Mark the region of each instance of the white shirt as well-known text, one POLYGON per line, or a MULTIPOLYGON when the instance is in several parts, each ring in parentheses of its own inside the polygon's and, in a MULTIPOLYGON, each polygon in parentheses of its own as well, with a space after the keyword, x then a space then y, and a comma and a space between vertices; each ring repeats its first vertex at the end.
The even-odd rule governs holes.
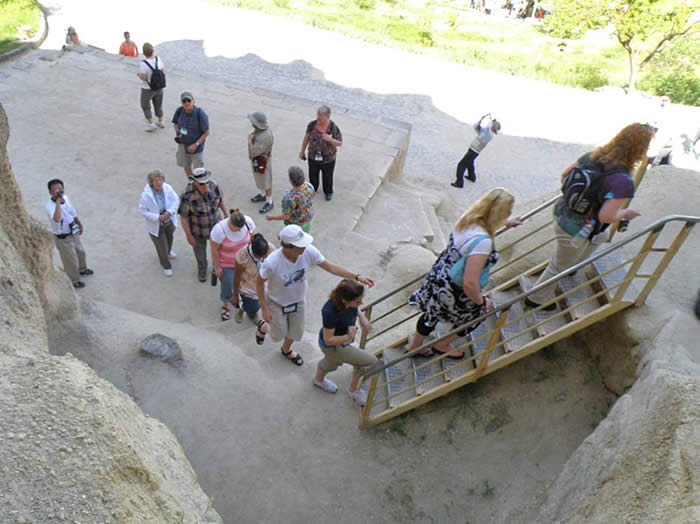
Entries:
POLYGON ((490 117, 486 117, 480 121, 481 129, 478 134, 471 143, 470 148, 471 149, 478 153, 482 151, 485 146, 493 139, 493 135, 492 126, 493 122, 490 117))
POLYGON ((61 219, 59 222, 55 222, 53 218, 57 203, 50 199, 48 201, 45 206, 51 226, 52 233, 57 234, 70 234, 71 232, 70 225, 78 215, 78 214, 67 195, 63 195, 64 202, 61 206, 61 219))
POLYGON ((460 232, 454 231, 453 236, 455 246, 463 256, 471 245, 472 239, 480 235, 487 235, 488 238, 483 239, 473 246, 469 254, 474 255, 479 254, 489 256, 493 248, 493 242, 485 229, 477 225, 473 225, 460 232))
MULTIPOLYGON (((148 184, 146 184, 141 195, 138 208, 139 212, 145 217, 146 232, 156 237, 159 235, 160 222, 159 218, 161 210, 154 196, 152 187, 148 184)), ((179 197, 172 187, 168 183, 163 183, 162 189, 165 199, 166 211, 170 213, 170 219, 176 228, 178 225, 178 217, 177 213, 179 204, 179 197)))
MULTIPOLYGON (((147 81, 142 81, 142 89, 152 89, 148 83, 151 79, 152 71, 144 62, 142 59, 140 62, 140 68, 139 72, 142 74, 147 74, 147 81)), ((164 65, 162 59, 154 56, 148 59, 145 59, 155 70, 156 66, 156 58, 158 58, 157 69, 162 70, 164 69, 164 65)))
POLYGON ((233 243, 238 243, 242 241, 248 232, 252 235, 255 230, 256 226, 254 222, 250 217, 246 215, 245 219, 248 229, 244 227, 237 231, 232 231, 228 225, 229 219, 227 218, 220 221, 212 228, 210 235, 210 239, 217 244, 222 244, 226 238, 233 243))
POLYGON ((272 253, 262 262, 259 272, 260 276, 266 281, 267 291, 267 296, 281 306, 285 306, 305 301, 308 285, 307 278, 309 269, 314 265, 322 264, 326 259, 318 249, 310 244, 294 263, 288 260, 282 253, 282 248, 279 248, 272 253))

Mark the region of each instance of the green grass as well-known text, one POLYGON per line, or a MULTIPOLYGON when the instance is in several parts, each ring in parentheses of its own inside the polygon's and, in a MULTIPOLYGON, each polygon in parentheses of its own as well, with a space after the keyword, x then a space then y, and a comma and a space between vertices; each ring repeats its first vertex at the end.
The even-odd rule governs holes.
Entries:
MULTIPOLYGON (((402 49, 415 53, 441 57, 462 64, 565 85, 593 89, 606 85, 624 86, 627 78, 627 59, 624 50, 605 32, 590 33, 584 40, 563 40, 546 35, 539 26, 517 20, 481 16, 470 10, 447 8, 444 2, 420 2, 416 0, 379 0, 375 2, 362 0, 208 0, 214 3, 260 11, 297 20, 318 28, 334 31, 370 42, 402 49)), ((694 89, 694 82, 681 87, 685 91, 694 89)), ((655 86, 664 85, 662 80, 657 80, 655 86)))
POLYGON ((17 30, 18 26, 32 26, 32 37, 38 31, 41 14, 38 4, 33 0, 0 0, 0 54, 4 53, 14 48, 19 46, 23 43, 17 30))

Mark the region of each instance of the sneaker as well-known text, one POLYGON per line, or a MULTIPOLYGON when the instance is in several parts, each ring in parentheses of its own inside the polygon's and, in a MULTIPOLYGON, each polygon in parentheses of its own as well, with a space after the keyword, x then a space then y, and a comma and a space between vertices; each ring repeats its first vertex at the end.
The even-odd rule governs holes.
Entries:
POLYGON ((147 125, 146 123, 145 130, 147 132, 152 132, 156 130, 157 128, 156 124, 152 123, 148 123, 147 125))
POLYGON ((347 391, 348 396, 354 401, 361 406, 365 406, 367 397, 367 395, 365 391, 359 389, 354 392, 347 391))
POLYGON ((240 324, 242 322, 244 313, 243 309, 240 306, 236 311, 234 316, 235 322, 240 324))
POLYGON ((461 184, 457 182, 453 182, 449 184, 452 185, 450 186, 457 188, 462 188, 464 187, 463 183, 461 184))
POLYGON ((163 121, 157 121, 155 124, 157 127, 162 129, 165 128, 165 125, 163 121))
POLYGON ((173 276, 173 272, 172 269, 164 269, 163 271, 166 276, 171 277, 173 276))
POLYGON ((327 201, 331 201, 333 197, 333 193, 326 193, 325 196, 325 200, 327 201))
POLYGON ((266 197, 262 194, 258 194, 256 195, 250 199, 252 201, 250 202, 257 203, 264 202, 266 201, 266 197))
POLYGON ((168 255, 169 258, 176 258, 177 255, 176 254, 174 251, 170 251, 168 255))
POLYGON ((79 289, 85 287, 85 285, 83 282, 79 281, 78 282, 74 282, 73 285, 74 288, 79 289))
POLYGON ((259 213, 263 214, 267 213, 273 209, 274 205, 274 204, 270 202, 266 202, 264 206, 259 210, 259 213))
MULTIPOLYGON (((525 298, 524 303, 528 308, 534 309, 539 307, 542 305, 532 301, 528 298, 525 298)), ((557 306, 556 302, 553 302, 542 309, 542 311, 551 311, 556 310, 557 306)))
POLYGON ((337 385, 328 378, 324 378, 322 382, 318 382, 315 377, 312 380, 312 384, 317 387, 318 387, 324 391, 330 393, 336 393, 338 389, 337 385))

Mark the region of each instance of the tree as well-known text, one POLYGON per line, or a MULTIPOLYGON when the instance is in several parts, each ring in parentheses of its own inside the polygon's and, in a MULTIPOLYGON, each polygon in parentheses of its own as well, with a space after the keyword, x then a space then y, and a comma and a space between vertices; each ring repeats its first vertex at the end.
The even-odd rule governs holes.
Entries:
POLYGON ((628 80, 628 90, 634 91, 639 69, 645 66, 657 55, 671 46, 674 42, 700 32, 700 0, 553 0, 553 14, 546 20, 545 29, 552 35, 565 38, 580 38, 590 29, 605 27, 610 27, 614 38, 627 53, 629 73, 628 80))

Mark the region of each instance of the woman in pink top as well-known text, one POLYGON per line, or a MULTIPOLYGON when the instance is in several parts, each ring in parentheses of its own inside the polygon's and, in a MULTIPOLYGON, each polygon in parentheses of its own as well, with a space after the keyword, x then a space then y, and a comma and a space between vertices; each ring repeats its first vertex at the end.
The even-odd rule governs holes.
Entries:
POLYGON ((239 209, 231 209, 229 218, 219 222, 211 229, 210 238, 211 257, 214 265, 214 272, 220 281, 221 317, 222 322, 231 318, 230 304, 238 302, 233 300, 233 286, 236 262, 235 257, 238 252, 250 243, 251 235, 255 229, 255 225, 251 218, 242 214, 239 209))

